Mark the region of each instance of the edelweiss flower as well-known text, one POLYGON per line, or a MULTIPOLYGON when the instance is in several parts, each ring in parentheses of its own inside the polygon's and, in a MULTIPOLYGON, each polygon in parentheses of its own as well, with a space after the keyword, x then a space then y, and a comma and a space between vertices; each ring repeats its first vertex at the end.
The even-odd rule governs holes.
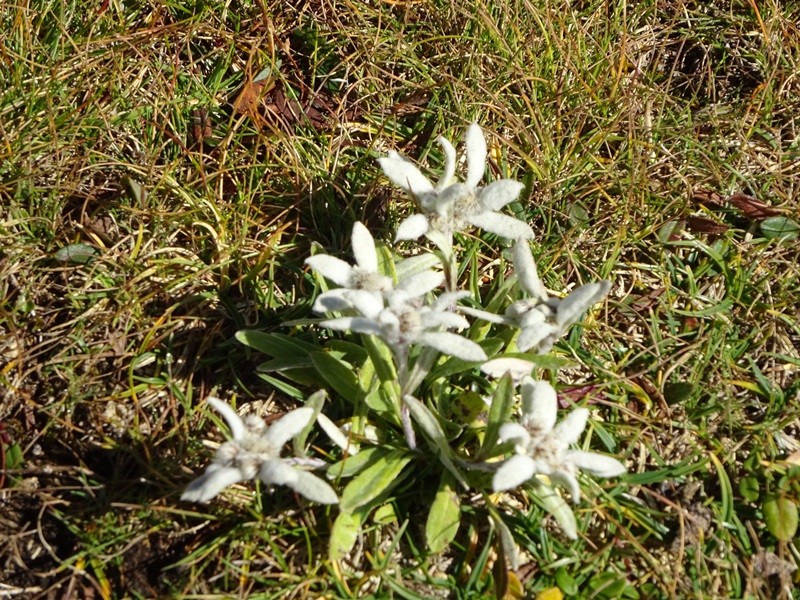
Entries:
POLYGON ((319 254, 309 257, 305 261, 311 268, 330 280, 343 287, 326 292, 318 297, 313 308, 317 312, 325 312, 331 310, 341 310, 348 305, 341 303, 342 292, 346 289, 367 291, 379 296, 383 293, 391 291, 393 286, 391 278, 383 275, 378 271, 378 258, 373 237, 364 225, 360 222, 355 222, 352 231, 351 242, 356 265, 351 265, 340 259, 326 254, 319 254))
POLYGON ((461 306, 460 310, 473 316, 495 323, 514 325, 522 330, 517 340, 517 346, 522 353, 531 350, 538 354, 548 353, 553 345, 583 314, 589 307, 603 298, 610 291, 611 283, 605 280, 580 286, 562 299, 548 297, 537 271, 530 249, 525 241, 519 240, 514 247, 514 264, 520 286, 531 297, 515 302, 506 309, 505 315, 499 315, 476 309, 461 306))
POLYGON ((394 152, 378 160, 386 176, 394 183, 415 197, 422 212, 407 218, 399 225, 396 240, 409 240, 436 233, 444 234, 448 239, 453 232, 466 230, 471 225, 510 239, 529 239, 533 237, 533 232, 529 225, 512 217, 496 212, 517 198, 524 186, 517 181, 505 179, 494 182, 483 188, 477 188, 484 174, 487 151, 486 143, 482 130, 474 123, 468 128, 465 138, 466 145, 467 175, 464 183, 451 183, 455 172, 456 151, 449 141, 440 136, 437 140, 445 155, 446 161, 444 174, 435 186, 410 162, 394 152))
POLYGON ((391 296, 410 298, 421 296, 441 285, 445 277, 440 271, 424 270, 415 273, 402 280, 395 286, 390 278, 381 274, 378 270, 378 259, 373 237, 362 223, 356 222, 353 227, 351 241, 356 263, 355 267, 331 255, 320 254, 309 257, 305 262, 314 270, 342 287, 325 292, 317 298, 313 307, 314 312, 326 312, 346 310, 352 306, 348 298, 351 293, 368 298, 383 308, 383 298, 391 296))
POLYGON ((580 500, 580 488, 576 476, 577 471, 581 469, 599 477, 611 477, 623 474, 627 470, 619 461, 611 457, 595 453, 569 449, 569 445, 576 443, 585 427, 589 414, 586 408, 576 408, 564 419, 556 425, 557 407, 557 394, 549 383, 526 377, 522 385, 522 417, 520 423, 507 423, 501 426, 499 434, 502 441, 514 441, 516 454, 502 464, 493 477, 493 488, 497 491, 505 491, 519 486, 538 474, 547 476, 568 488, 575 503, 580 500))
POLYGON ((284 444, 306 427, 313 417, 314 409, 306 407, 291 411, 268 427, 263 420, 255 415, 248 415, 243 421, 233 408, 216 398, 208 398, 208 402, 220 413, 229 425, 233 439, 220 446, 213 461, 204 474, 193 481, 181 496, 182 500, 206 503, 229 486, 258 476, 268 486, 285 485, 311 500, 325 504, 336 504, 339 498, 327 482, 298 466, 303 464, 321 466, 316 460, 284 459, 279 456, 284 444))
POLYGON ((321 326, 337 330, 347 330, 380 337, 397 355, 405 355, 409 346, 413 344, 430 347, 444 353, 469 361, 486 361, 486 354, 479 345, 457 334, 441 330, 466 328, 470 325, 463 317, 448 310, 456 301, 468 295, 468 292, 453 292, 441 294, 432 304, 422 307, 418 292, 400 289, 389 295, 386 307, 371 295, 354 291, 346 292, 344 296, 363 317, 342 317, 321 321, 321 326))

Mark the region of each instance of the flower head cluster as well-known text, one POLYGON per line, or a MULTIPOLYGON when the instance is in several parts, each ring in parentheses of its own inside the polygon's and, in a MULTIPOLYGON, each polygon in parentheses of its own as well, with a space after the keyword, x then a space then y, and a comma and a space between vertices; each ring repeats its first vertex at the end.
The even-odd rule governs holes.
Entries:
POLYGON ((416 239, 423 235, 442 234, 448 238, 455 232, 462 231, 474 226, 510 239, 531 239, 534 233, 528 224, 497 211, 516 199, 523 188, 522 183, 505 178, 482 188, 478 187, 484 173, 487 153, 486 141, 480 127, 473 123, 468 129, 465 136, 466 150, 467 174, 465 182, 453 182, 456 163, 456 150, 448 140, 440 136, 437 140, 445 155, 446 161, 444 173, 435 186, 418 168, 395 152, 390 152, 388 156, 379 159, 379 163, 387 177, 395 184, 414 196, 422 213, 409 216, 400 224, 396 236, 397 241, 416 239))
POLYGON ((327 482, 300 467, 303 463, 318 466, 314 461, 281 458, 280 453, 283 445, 305 428, 314 416, 314 409, 306 407, 292 410, 268 427, 263 420, 253 414, 241 419, 233 408, 216 398, 209 398, 208 402, 223 416, 230 428, 233 439, 220 446, 212 463, 203 474, 192 482, 181 496, 181 500, 208 502, 228 486, 257 477, 268 486, 284 485, 311 500, 325 504, 334 504, 338 502, 338 496, 327 482))
POLYGON ((563 299, 549 297, 539 277, 530 249, 525 241, 517 241, 514 247, 514 264, 520 286, 529 296, 510 305, 502 316, 480 310, 463 307, 462 311, 473 316, 492 322, 512 325, 521 329, 516 345, 522 353, 531 350, 538 354, 548 353, 553 345, 584 313, 588 308, 606 296, 612 284, 608 281, 595 282, 579 286, 563 299))
POLYGON ((493 488, 497 491, 509 490, 526 482, 538 474, 547 476, 552 480, 565 486, 570 492, 574 503, 580 500, 580 488, 576 476, 577 471, 581 469, 599 477, 611 477, 623 474, 627 470, 620 462, 611 457, 595 453, 569 449, 570 445, 576 443, 584 429, 590 412, 584 408, 576 408, 564 419, 556 425, 557 409, 557 394, 549 383, 526 377, 522 384, 522 415, 520 423, 505 423, 500 430, 500 439, 505 442, 514 442, 515 455, 503 462, 493 477, 493 488))
POLYGON ((454 313, 451 309, 458 300, 470 294, 463 292, 451 292, 443 294, 426 306, 423 297, 442 284, 444 277, 440 272, 425 270, 409 276, 394 285, 391 279, 379 274, 377 256, 373 238, 362 224, 358 222, 354 225, 352 240, 353 250, 356 260, 356 267, 328 255, 316 255, 305 260, 313 269, 342 287, 320 294, 313 308, 319 313, 353 309, 358 316, 345 316, 322 321, 319 325, 337 330, 346 330, 380 337, 395 353, 402 356, 412 344, 430 347, 465 360, 480 361, 487 358, 483 350, 475 343, 447 330, 467 328, 469 324, 463 316, 454 313))

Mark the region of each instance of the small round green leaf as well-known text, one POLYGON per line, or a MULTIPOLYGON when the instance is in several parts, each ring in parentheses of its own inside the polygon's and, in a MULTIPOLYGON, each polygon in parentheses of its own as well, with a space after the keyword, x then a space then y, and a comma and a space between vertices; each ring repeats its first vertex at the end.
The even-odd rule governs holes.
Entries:
POLYGON ((791 500, 783 496, 775 496, 773 495, 765 499, 762 509, 765 522, 768 530, 774 537, 780 541, 789 541, 793 539, 797 531, 798 523, 798 512, 797 505, 791 500))
POLYGON ((739 481, 739 491, 743 499, 749 502, 753 502, 757 501, 760 495, 760 487, 758 478, 754 476, 748 476, 739 481))
POLYGON ((98 254, 98 250, 94 247, 87 244, 80 243, 78 244, 72 244, 61 248, 54 253, 53 257, 60 262, 80 264, 87 263, 98 254))
POLYGON ((775 216, 764 219, 759 225, 760 228, 765 237, 772 239, 778 238, 795 239, 800 235, 800 224, 793 220, 785 216, 775 216))

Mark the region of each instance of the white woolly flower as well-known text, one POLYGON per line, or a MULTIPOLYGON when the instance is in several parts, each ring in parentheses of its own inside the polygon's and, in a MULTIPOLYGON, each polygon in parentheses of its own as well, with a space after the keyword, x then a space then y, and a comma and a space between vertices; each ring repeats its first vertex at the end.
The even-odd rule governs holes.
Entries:
POLYGON ((233 439, 220 446, 211 465, 207 467, 205 473, 190 483, 182 495, 182 500, 206 503, 228 486, 257 477, 268 486, 284 485, 311 500, 325 504, 334 504, 338 502, 338 497, 330 485, 320 478, 299 467, 303 464, 320 466, 319 461, 281 458, 280 453, 283 445, 305 428, 314 417, 314 410, 308 407, 300 408, 289 412, 269 426, 257 415, 248 415, 243 421, 233 408, 216 398, 208 398, 208 402, 222 415, 230 428, 233 439))
POLYGON ((586 408, 576 408, 564 419, 556 424, 558 404, 556 392, 549 383, 526 377, 522 385, 522 415, 520 423, 507 423, 501 426, 499 434, 501 441, 515 443, 515 455, 503 462, 493 477, 493 487, 497 492, 515 488, 537 475, 544 475, 568 488, 574 502, 578 502, 580 498, 580 487, 576 477, 579 469, 599 477, 612 477, 626 473, 626 468, 618 460, 606 455, 570 449, 570 445, 577 442, 585 427, 589 414, 586 408))
POLYGON ((444 173, 435 186, 410 162, 395 152, 390 152, 387 157, 380 158, 379 163, 388 179, 415 197, 422 212, 405 219, 397 229, 396 240, 418 239, 422 235, 443 234, 448 237, 454 232, 463 231, 474 226, 510 239, 531 239, 534 233, 528 224, 497 211, 517 198, 524 186, 515 180, 505 179, 494 182, 483 188, 478 187, 484 173, 487 150, 486 142, 481 128, 474 122, 468 129, 465 135, 467 175, 464 183, 452 182, 455 173, 456 151, 448 140, 440 136, 437 140, 445 155, 446 161, 444 173))
POLYGON ((517 342, 518 349, 523 352, 531 350, 537 354, 544 354, 550 351, 553 345, 572 325, 578 321, 588 308, 606 296, 612 284, 606 280, 585 284, 575 289, 563 299, 549 297, 539 277, 530 249, 525 241, 521 240, 514 245, 514 264, 520 286, 530 297, 515 302, 507 308, 504 315, 498 315, 481 310, 464 307, 459 308, 462 312, 494 323, 511 325, 521 329, 517 342))
POLYGON ((352 265, 338 258, 325 254, 319 254, 309 257, 305 261, 312 269, 342 287, 323 293, 316 300, 313 310, 317 312, 324 312, 332 310, 341 310, 347 307, 347 303, 342 303, 341 297, 343 289, 362 290, 378 295, 391 291, 393 286, 391 278, 381 274, 378 269, 378 258, 373 237, 365 226, 360 222, 355 222, 352 231, 351 242, 356 264, 352 265))
POLYGON ((408 297, 421 296, 441 285, 444 280, 443 273, 430 270, 422 270, 411 275, 402 280, 395 286, 391 278, 381 274, 378 269, 378 257, 373 237, 361 222, 356 222, 353 227, 351 242, 356 264, 352 265, 338 258, 323 253, 309 257, 305 262, 314 270, 341 287, 324 292, 318 296, 313 307, 314 312, 324 312, 339 311, 351 308, 351 303, 348 299, 348 295, 354 292, 365 298, 371 298, 373 302, 382 307, 384 298, 396 294, 403 294, 408 297))
POLYGON ((461 336, 445 330, 467 328, 469 324, 464 317, 448 310, 455 302, 469 294, 465 292, 451 292, 442 294, 428 306, 422 306, 419 290, 409 289, 397 289, 388 297, 386 306, 376 301, 371 295, 357 292, 345 292, 344 296, 362 316, 337 318, 321 321, 321 326, 336 330, 346 330, 380 337, 397 355, 404 355, 410 345, 414 344, 433 348, 443 353, 469 361, 484 361, 487 357, 482 348, 477 344, 461 336))

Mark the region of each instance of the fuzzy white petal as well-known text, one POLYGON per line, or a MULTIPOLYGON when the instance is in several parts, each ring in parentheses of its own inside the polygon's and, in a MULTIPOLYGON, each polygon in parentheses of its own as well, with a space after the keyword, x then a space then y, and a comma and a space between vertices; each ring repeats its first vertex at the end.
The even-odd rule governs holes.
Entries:
POLYGON ((470 307, 460 306, 458 310, 473 317, 497 324, 509 324, 510 320, 506 317, 478 309, 475 309, 470 307))
POLYGON ((500 209, 516 199, 524 187, 524 185, 518 181, 507 179, 501 179, 488 185, 481 190, 478 196, 478 200, 482 208, 486 211, 496 211, 500 209))
POLYGON ((554 470, 549 476, 554 482, 559 483, 568 489, 572 500, 576 504, 580 502, 580 486, 574 474, 566 470, 554 470))
POLYGON ((326 433, 333 443, 350 454, 356 454, 358 450, 353 445, 348 438, 326 415, 319 413, 317 416, 317 421, 321 428, 326 433))
POLYGON ((598 477, 615 477, 624 474, 627 470, 623 464, 615 458, 601 454, 574 450, 567 453, 567 458, 578 468, 598 477))
POLYGON ((463 316, 449 312, 430 312, 421 314, 421 320, 422 326, 426 329, 432 329, 438 327, 442 327, 445 329, 452 329, 461 330, 469 327, 469 322, 463 316))
POLYGON ((319 323, 320 326, 336 330, 350 330, 354 332, 372 335, 380 335, 382 332, 381 326, 374 320, 361 317, 341 317, 339 318, 324 320, 319 323))
POLYGON ((546 353, 552 345, 552 342, 545 344, 543 342, 558 332, 557 328, 547 323, 542 322, 532 326, 523 328, 517 340, 517 346, 520 351, 525 352, 532 349, 536 354, 546 353))
POLYGON ((569 412, 571 413, 554 427, 554 436, 564 448, 576 442, 577 442, 585 427, 589 416, 589 410, 584 408, 577 408, 569 412))
POLYGON ((436 349, 444 354, 456 357, 466 361, 475 362, 485 361, 487 357, 483 349, 475 343, 457 334, 448 332, 422 332, 417 336, 416 343, 436 349))
POLYGON ((343 295, 360 314, 368 319, 376 319, 384 307, 383 299, 380 294, 374 292, 363 290, 349 290, 343 295))
POLYGON ((232 467, 223 467, 219 468, 210 468, 202 475, 191 482, 181 496, 181 500, 204 503, 208 502, 228 486, 238 483, 244 480, 245 478, 239 469, 232 467))
POLYGON ((514 244, 513 255, 513 262, 518 281, 523 290, 533 298, 542 301, 547 301, 548 297, 544 286, 538 275, 538 271, 529 246, 527 242, 523 240, 519 240, 514 244))
POLYGON ((242 420, 236 412, 231 406, 215 397, 208 397, 207 401, 216 411, 220 413, 227 423, 231 431, 231 435, 234 440, 242 438, 246 430, 246 428, 242 420))
POLYGON ((426 270, 411 276, 399 282, 396 287, 409 293, 411 297, 419 297, 439 287, 444 281, 444 274, 438 271, 426 270))
POLYGON ((472 296, 469 292, 462 290, 463 291, 445 292, 438 296, 431 305, 431 309, 437 311, 450 310, 454 309, 459 300, 472 296))
POLYGON ((281 459, 265 460, 259 471, 259 478, 266 484, 270 486, 281 485, 290 485, 296 482, 298 470, 281 459))
POLYGON ((522 410, 526 420, 532 424, 539 430, 543 432, 550 432, 556 423, 558 406, 556 390, 547 382, 526 377, 523 381, 521 388, 522 400, 522 410))
POLYGON ((467 171, 466 182, 467 186, 474 188, 478 186, 483 177, 486 166, 487 147, 484 135, 477 123, 472 123, 468 129, 465 136, 466 153, 467 161, 467 171))
POLYGON ((530 440, 530 435, 527 429, 519 423, 503 423, 498 431, 499 439, 503 442, 512 441, 517 444, 526 445, 530 440))
POLYGON ((317 313, 334 312, 345 310, 351 307, 351 303, 344 297, 344 293, 348 288, 338 288, 319 295, 315 301, 312 310, 317 313))
POLYGON ((445 155, 445 170, 436 186, 436 191, 440 191, 446 187, 451 183, 455 173, 456 151, 452 144, 446 138, 439 136, 437 140, 445 155))
POLYGON ((351 280, 352 266, 346 262, 333 256, 322 254, 308 257, 305 261, 312 269, 318 272, 328 279, 343 287, 349 287, 351 280))
POLYGON ((510 373, 514 381, 518 381, 524 377, 531 374, 535 364, 529 361, 513 357, 503 357, 490 360, 481 366, 481 370, 490 377, 495 378, 500 378, 504 376, 506 372, 510 373))
POLYGON ((487 211, 476 215, 471 215, 467 219, 471 224, 484 230, 508 239, 532 239, 534 235, 533 231, 529 225, 515 218, 496 212, 487 211))
POLYGON ((292 489, 310 500, 325 504, 333 504, 338 503, 338 497, 329 484, 312 474, 292 466, 278 459, 266 461, 262 464, 259 474, 260 479, 267 485, 283 485, 292 489))
POLYGON ((567 327, 576 322, 589 307, 599 301, 607 294, 612 284, 608 281, 600 281, 602 282, 591 283, 583 285, 571 292, 568 296, 558 303, 556 318, 557 322, 563 327, 567 327))
POLYGON ((380 165, 388 179, 401 188, 416 195, 433 192, 434 188, 430 181, 421 173, 417 167, 407 160, 401 157, 395 152, 390 152, 388 157, 377 159, 380 165))
POLYGON ((505 491, 515 488, 529 480, 535 475, 535 464, 532 458, 524 455, 515 455, 504 462, 493 476, 492 486, 495 491, 505 491))
POLYGON ((378 269, 378 262, 374 239, 368 230, 360 221, 354 222, 351 238, 351 243, 355 259, 358 266, 370 272, 377 273, 378 269))
POLYGON ((395 237, 395 241, 409 240, 413 240, 417 239, 428 232, 430 225, 426 216, 421 214, 414 214, 404 220, 398 227, 395 237))
POLYGON ((264 437, 274 448, 279 449, 287 442, 305 428, 314 416, 314 410, 310 407, 302 407, 289 412, 270 425, 264 437))
POLYGON ((293 482, 286 484, 292 489, 306 498, 312 501, 322 504, 337 504, 339 500, 338 496, 330 485, 322 479, 310 472, 296 469, 297 477, 293 482))

